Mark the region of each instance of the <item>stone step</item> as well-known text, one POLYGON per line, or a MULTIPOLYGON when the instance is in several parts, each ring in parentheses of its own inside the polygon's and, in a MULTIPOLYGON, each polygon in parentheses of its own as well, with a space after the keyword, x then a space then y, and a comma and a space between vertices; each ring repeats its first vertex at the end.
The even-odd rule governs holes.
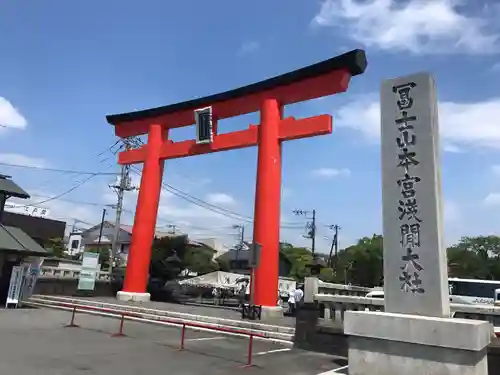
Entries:
POLYGON ((33 295, 27 302, 27 304, 32 304, 38 307, 42 306, 55 308, 62 307, 66 304, 75 305, 83 309, 88 308, 99 308, 113 310, 118 314, 122 312, 129 312, 140 318, 152 320, 167 320, 172 323, 182 324, 183 323, 202 324, 208 327, 212 327, 237 330, 242 332, 258 334, 270 339, 286 342, 288 344, 292 344, 295 331, 294 327, 288 327, 245 321, 234 320, 209 316, 199 315, 147 308, 139 306, 133 306, 120 304, 106 303, 93 300, 69 297, 33 295))

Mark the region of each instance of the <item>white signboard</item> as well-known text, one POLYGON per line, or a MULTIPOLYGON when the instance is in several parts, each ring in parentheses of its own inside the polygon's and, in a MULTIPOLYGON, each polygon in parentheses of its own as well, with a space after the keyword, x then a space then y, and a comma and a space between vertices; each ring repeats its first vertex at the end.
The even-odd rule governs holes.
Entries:
POLYGON ((383 82, 381 90, 382 167, 384 258, 385 312, 402 313, 439 317, 449 317, 449 295, 447 277, 447 262, 443 236, 443 218, 439 145, 438 111, 434 80, 429 74, 422 73, 383 82))
POLYGON ((40 217, 44 218, 50 215, 50 209, 33 206, 13 203, 5 203, 5 211, 31 216, 40 217))
POLYGON ((23 285, 22 290, 21 299, 25 300, 29 299, 32 295, 37 281, 40 274, 40 270, 43 263, 43 258, 38 257, 32 259, 25 265, 26 271, 23 285))
POLYGON ((6 302, 6 307, 13 304, 17 306, 20 296, 23 279, 25 268, 22 266, 13 266, 12 270, 9 287, 6 302))
POLYGON ((99 253, 84 252, 82 263, 82 267, 80 271, 79 278, 78 289, 90 291, 94 290, 96 277, 99 270, 99 253))

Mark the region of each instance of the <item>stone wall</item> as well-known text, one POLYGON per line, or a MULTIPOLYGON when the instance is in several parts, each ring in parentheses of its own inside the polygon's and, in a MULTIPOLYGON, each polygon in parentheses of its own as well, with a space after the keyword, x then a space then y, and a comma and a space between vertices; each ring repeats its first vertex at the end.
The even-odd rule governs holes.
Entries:
MULTIPOLYGON (((46 278, 44 277, 37 280, 33 294, 50 295, 73 296, 81 295, 82 293, 78 291, 78 279, 68 278, 67 279, 61 278, 46 278)), ((94 292, 88 293, 93 296, 106 297, 115 296, 120 286, 114 284, 107 280, 96 280, 94 292)))
MULTIPOLYGON (((314 304, 304 304, 297 312, 294 342, 295 348, 324 353, 343 357, 347 357, 348 351, 348 336, 344 335, 343 328, 320 323, 320 308, 314 304)), ((500 375, 500 339, 494 339, 488 347, 488 361, 489 375, 500 375)))

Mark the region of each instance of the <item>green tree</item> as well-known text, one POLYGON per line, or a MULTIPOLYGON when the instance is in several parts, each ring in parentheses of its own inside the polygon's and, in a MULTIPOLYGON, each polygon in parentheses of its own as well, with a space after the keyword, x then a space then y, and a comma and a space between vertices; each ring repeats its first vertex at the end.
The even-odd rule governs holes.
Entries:
POLYGON ((188 246, 185 251, 184 256, 182 260, 182 264, 184 268, 199 274, 204 274, 219 270, 219 264, 215 261, 213 259, 216 251, 210 247, 206 246, 196 247, 188 246))
POLYGON ((310 275, 310 271, 306 266, 312 262, 313 258, 311 251, 306 248, 300 247, 294 247, 289 244, 281 244, 281 253, 289 260, 292 265, 289 276, 297 280, 298 281, 310 275))
POLYGON ((356 244, 345 249, 339 256, 336 271, 336 280, 342 282, 339 278, 344 278, 343 282, 352 283, 350 284, 369 287, 380 286, 383 282, 383 236, 375 234, 370 237, 364 237, 358 240, 356 244))
POLYGON ((59 258, 63 258, 67 255, 65 253, 66 247, 63 239, 58 237, 59 238, 53 238, 49 239, 47 246, 49 248, 52 250, 52 255, 55 257, 59 258))
POLYGON ((230 272, 231 270, 229 262, 227 260, 221 259, 220 257, 216 259, 217 264, 220 271, 230 272))
POLYGON ((325 269, 321 269, 319 277, 322 281, 329 282, 333 282, 335 281, 335 277, 334 270, 331 268, 323 268, 325 269))
POLYGON ((488 236, 466 237, 462 237, 458 243, 447 248, 448 263, 448 268, 450 277, 489 279, 500 279, 500 236, 489 235, 488 236))
POLYGON ((462 237, 459 242, 450 248, 454 248, 471 251, 475 253, 484 260, 487 260, 490 256, 495 255, 500 255, 500 236, 489 235, 488 236, 466 237, 462 237))
POLYGON ((164 281, 175 279, 183 269, 182 260, 184 257, 189 241, 187 236, 173 236, 171 237, 155 238, 152 247, 152 253, 150 267, 150 273, 151 277, 164 280, 164 281))

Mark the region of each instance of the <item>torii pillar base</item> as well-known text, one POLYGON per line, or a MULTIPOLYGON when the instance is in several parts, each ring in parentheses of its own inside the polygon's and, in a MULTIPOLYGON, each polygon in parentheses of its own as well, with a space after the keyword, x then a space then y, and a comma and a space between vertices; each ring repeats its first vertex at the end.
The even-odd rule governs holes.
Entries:
POLYGON ((267 320, 282 317, 284 316, 284 309, 280 306, 262 306, 261 315, 261 320, 267 320))
POLYGON ((122 291, 118 291, 116 296, 118 301, 135 302, 149 302, 151 297, 149 293, 138 293, 122 291))

